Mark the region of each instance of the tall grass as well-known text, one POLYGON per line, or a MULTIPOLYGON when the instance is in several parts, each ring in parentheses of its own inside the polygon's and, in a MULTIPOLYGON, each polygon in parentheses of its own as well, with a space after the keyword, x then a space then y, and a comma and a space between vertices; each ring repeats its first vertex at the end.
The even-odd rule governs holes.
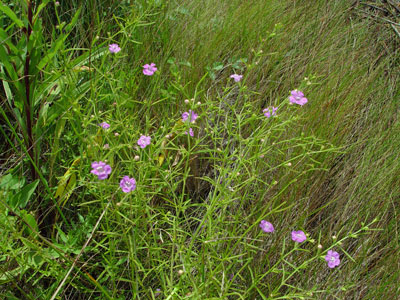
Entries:
POLYGON ((54 73, 42 72, 37 84, 54 86, 54 93, 41 103, 59 108, 43 130, 36 136, 42 143, 37 159, 42 180, 38 187, 33 188, 23 143, 19 143, 18 121, 11 101, 6 101, 15 90, 6 88, 7 73, 3 73, 2 108, 11 126, 2 125, 2 130, 13 150, 2 144, 4 165, 0 181, 1 278, 0 295, 6 299, 302 299, 393 299, 399 296, 398 235, 399 164, 398 77, 398 52, 391 28, 365 18, 345 1, 122 1, 93 1, 83 3, 75 1, 48 4, 42 14, 45 40, 51 45, 57 39, 53 26, 70 20, 78 8, 83 10, 51 66, 54 73), (106 161, 114 169, 106 180, 100 181, 89 171, 92 161, 106 161), (302 107, 288 105, 289 90, 302 89, 310 101, 302 107), (329 248, 340 252, 341 264, 335 269, 328 268, 323 258, 329 248), (134 177, 137 183, 136 191, 123 194, 118 186, 123 175, 134 177), (297 244, 290 239, 290 231, 300 229, 307 233, 307 243, 297 244), (182 123, 181 114, 190 109, 200 115, 194 124, 182 123), (148 77, 142 74, 142 65, 155 62, 159 71, 148 77), (275 226, 275 233, 264 233, 258 226, 263 218, 275 226), (266 118, 261 111, 268 106, 278 106, 277 117, 266 118), (151 144, 142 150, 137 146, 140 135, 152 136, 151 144), (38 212, 38 198, 43 209, 50 217, 43 225, 38 212), (117 42, 123 50, 115 54, 108 53, 107 46, 117 42), (239 84, 228 77, 233 73, 244 74, 239 84), (97 125, 105 120, 111 128, 105 131, 97 125), (187 134, 190 126, 194 132, 194 138, 187 134))

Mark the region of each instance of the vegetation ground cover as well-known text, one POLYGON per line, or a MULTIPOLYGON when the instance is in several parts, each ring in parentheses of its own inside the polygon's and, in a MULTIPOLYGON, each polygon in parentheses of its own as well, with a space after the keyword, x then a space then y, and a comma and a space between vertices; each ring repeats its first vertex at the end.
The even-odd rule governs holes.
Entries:
POLYGON ((1 146, 0 213, 1 246, 0 295, 6 299, 395 299, 399 296, 399 176, 399 56, 395 6, 388 4, 393 22, 370 17, 372 13, 383 13, 383 3, 336 1, 224 1, 128 1, 95 0, 82 3, 78 1, 1 1, 1 132, 4 142, 1 146), (299 96, 301 90, 308 101, 290 99, 290 94, 299 96))

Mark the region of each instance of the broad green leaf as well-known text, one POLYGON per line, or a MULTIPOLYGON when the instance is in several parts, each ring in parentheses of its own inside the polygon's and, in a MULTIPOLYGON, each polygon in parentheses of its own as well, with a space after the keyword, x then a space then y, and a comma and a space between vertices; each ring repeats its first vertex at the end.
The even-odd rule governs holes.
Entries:
POLYGON ((218 71, 223 69, 224 65, 220 64, 215 66, 214 65, 213 70, 214 70, 218 71))
POLYGON ((33 182, 27 185, 21 189, 18 193, 13 196, 10 202, 10 206, 14 208, 23 208, 25 207, 32 196, 39 183, 39 179, 38 179, 33 182))
POLYGON ((17 178, 12 176, 12 174, 8 174, 4 176, 3 176, 0 181, 0 188, 16 190, 21 188, 25 182, 25 180, 23 177, 21 180, 17 178))
POLYGON ((9 17, 17 26, 21 28, 25 26, 24 25, 23 23, 9 7, 4 5, 1 2, 0 4, 0 11, 1 11, 9 17))
POLYGON ((27 225, 26 226, 26 231, 29 233, 34 233, 39 231, 39 229, 37 223, 35 219, 31 214, 24 210, 21 210, 20 213, 21 216, 27 225))

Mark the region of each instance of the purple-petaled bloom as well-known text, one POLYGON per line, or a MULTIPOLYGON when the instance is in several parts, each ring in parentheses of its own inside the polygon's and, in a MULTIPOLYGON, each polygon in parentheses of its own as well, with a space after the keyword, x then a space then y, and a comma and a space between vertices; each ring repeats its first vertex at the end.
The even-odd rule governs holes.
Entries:
POLYGON ((158 288, 157 287, 156 292, 154 295, 155 297, 159 297, 157 296, 161 295, 161 290, 162 289, 158 288))
POLYGON ((143 74, 148 76, 152 76, 157 70, 157 68, 155 64, 153 63, 152 62, 149 66, 149 64, 145 64, 143 67, 143 74))
POLYGON ((109 129, 110 128, 110 124, 108 124, 107 122, 103 122, 98 125, 104 129, 109 129))
POLYGON ((307 238, 304 232, 300 230, 298 231, 292 231, 291 234, 292 240, 296 242, 300 243, 304 242, 307 238))
POLYGON ((112 53, 118 53, 121 49, 118 44, 110 44, 109 47, 109 51, 112 53))
POLYGON ((198 117, 198 113, 197 115, 194 111, 190 110, 188 111, 190 112, 184 112, 182 115, 182 122, 186 122, 188 119, 191 123, 195 123, 195 121, 198 117))
POLYGON ((325 259, 328 263, 328 267, 330 268, 333 268, 339 265, 340 263, 339 253, 335 251, 331 250, 330 249, 327 253, 326 257, 325 255, 325 259))
POLYGON ((263 220, 262 219, 259 225, 261 229, 265 232, 270 233, 274 232, 274 228, 272 224, 270 222, 263 220))
POLYGON ((233 78, 235 82, 237 82, 241 81, 241 80, 243 76, 244 75, 233 74, 229 76, 231 77, 229 78, 233 78))
POLYGON ((268 118, 272 117, 270 116, 274 116, 276 115, 277 107, 272 107, 274 106, 266 108, 263 111, 264 115, 268 118))
POLYGON ((111 172, 111 167, 105 163, 101 161, 97 162, 93 162, 91 165, 92 168, 91 173, 97 175, 99 180, 103 180, 106 179, 111 172))
POLYGON ((130 176, 124 176, 122 180, 120 182, 120 186, 123 192, 126 193, 130 192, 135 190, 136 186, 136 180, 133 178, 128 177, 130 176))
POLYGON ((146 146, 150 144, 151 140, 151 137, 149 136, 145 136, 143 135, 138 139, 137 143, 141 148, 145 148, 146 146))
POLYGON ((302 106, 308 102, 308 99, 304 97, 304 96, 303 92, 297 90, 293 90, 292 92, 291 90, 291 96, 289 96, 290 103, 294 103, 302 106))
MULTIPOLYGON (((189 134, 192 138, 194 136, 194 132, 192 128, 189 128, 189 134)), ((186 136, 188 133, 188 131, 185 131, 186 136)))

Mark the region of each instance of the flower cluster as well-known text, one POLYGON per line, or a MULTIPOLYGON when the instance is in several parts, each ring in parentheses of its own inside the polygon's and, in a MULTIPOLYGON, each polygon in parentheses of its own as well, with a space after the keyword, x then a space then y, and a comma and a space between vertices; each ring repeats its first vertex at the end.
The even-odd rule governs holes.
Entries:
MULTIPOLYGON (((328 268, 333 268, 339 265, 340 263, 339 253, 335 251, 331 250, 329 250, 326 255, 325 259, 328 263, 328 268)), ((307 240, 307 236, 306 235, 302 230, 297 230, 299 231, 292 231, 291 233, 291 237, 294 242, 301 243, 307 240)), ((265 220, 261 220, 259 226, 263 231, 267 233, 271 233, 275 231, 274 226, 269 222, 265 220)), ((320 248, 319 245, 318 248, 320 248)))
MULTIPOLYGON (((111 172, 112 170, 110 166, 104 162, 100 161, 98 162, 93 162, 91 165, 92 168, 91 173, 97 175, 99 180, 103 180, 107 178, 111 172)), ((136 180, 133 178, 128 177, 130 176, 124 176, 122 180, 120 182, 120 186, 123 192, 126 193, 130 192, 135 190, 136 186, 136 180)))

